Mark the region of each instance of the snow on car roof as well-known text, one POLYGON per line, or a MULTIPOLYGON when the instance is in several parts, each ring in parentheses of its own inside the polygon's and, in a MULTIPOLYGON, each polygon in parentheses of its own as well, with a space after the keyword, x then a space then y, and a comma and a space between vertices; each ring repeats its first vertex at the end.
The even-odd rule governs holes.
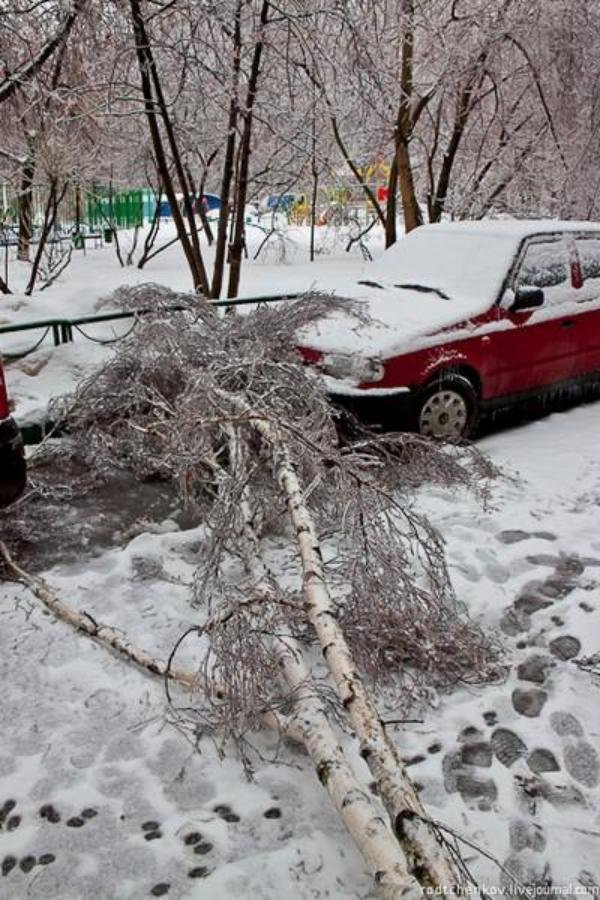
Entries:
POLYGON ((546 219, 487 219, 483 220, 466 220, 437 223, 421 227, 426 230, 451 231, 509 235, 519 238, 540 233, 553 233, 567 231, 591 231, 600 230, 600 222, 546 219))

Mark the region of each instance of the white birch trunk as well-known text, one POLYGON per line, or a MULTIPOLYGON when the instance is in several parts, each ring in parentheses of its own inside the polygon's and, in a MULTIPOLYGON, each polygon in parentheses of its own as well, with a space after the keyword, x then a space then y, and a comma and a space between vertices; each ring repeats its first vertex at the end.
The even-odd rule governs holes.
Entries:
MULTIPOLYGON (((116 652, 149 674, 166 678, 192 691, 210 692, 214 697, 224 696, 224 688, 213 682, 208 682, 201 674, 171 666, 134 644, 124 633, 104 624, 96 622, 89 614, 80 612, 67 604, 55 595, 43 580, 32 576, 15 563, 4 543, 0 541, 0 553, 10 571, 59 619, 107 648, 116 652)), ((299 743, 305 742, 302 731, 293 723, 280 714, 270 711, 263 714, 263 720, 268 727, 299 743)))
POLYGON ((298 544, 303 574, 303 591, 308 616, 316 632, 342 702, 361 744, 361 753, 373 775, 396 834, 408 858, 410 871, 419 873, 423 885, 449 890, 461 880, 448 854, 426 821, 426 813, 401 761, 398 751, 388 735, 360 674, 356 669, 350 650, 338 621, 325 576, 321 549, 312 517, 303 497, 303 491, 280 429, 263 416, 256 414, 242 397, 221 390, 221 396, 243 414, 271 446, 279 482, 286 496, 288 509, 298 544))
POLYGON ((305 747, 315 767, 319 780, 328 792, 334 804, 381 890, 383 898, 415 900, 424 896, 421 887, 413 875, 409 874, 402 849, 374 801, 360 783, 347 761, 318 698, 310 675, 303 660, 301 649, 296 642, 286 637, 285 641, 275 638, 276 646, 281 652, 280 660, 286 682, 295 692, 296 712, 291 721, 301 728, 305 747))
MULTIPOLYGON (((275 636, 271 638, 284 677, 294 696, 295 713, 289 718, 302 731, 304 744, 313 762, 319 779, 328 792, 333 802, 371 871, 385 898, 423 898, 422 888, 414 877, 408 873, 406 859, 400 845, 381 815, 382 810, 360 783, 346 759, 319 699, 318 692, 305 662, 302 648, 292 636, 286 635, 285 639, 275 636)), ((259 539, 253 526, 253 517, 238 436, 233 427, 225 427, 229 436, 230 462, 234 475, 244 484, 240 504, 242 519, 240 542, 246 568, 256 581, 253 589, 265 597, 274 595, 269 580, 269 572, 261 556, 259 539)))
POLYGON ((15 563, 4 543, 0 541, 0 552, 7 566, 21 582, 28 586, 32 592, 56 617, 105 646, 115 651, 149 673, 163 677, 168 674, 169 679, 191 689, 199 689, 203 687, 202 676, 176 668, 168 668, 167 664, 131 642, 125 634, 107 625, 96 622, 94 618, 87 613, 78 611, 64 602, 53 593, 43 579, 32 576, 15 563))

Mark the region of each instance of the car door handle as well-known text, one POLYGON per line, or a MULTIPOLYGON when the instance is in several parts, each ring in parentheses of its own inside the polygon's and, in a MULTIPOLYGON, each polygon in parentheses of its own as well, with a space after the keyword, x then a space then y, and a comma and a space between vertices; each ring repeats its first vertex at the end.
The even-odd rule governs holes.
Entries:
POLYGON ((573 327, 575 323, 574 320, 571 319, 561 320, 561 328, 569 328, 573 327))

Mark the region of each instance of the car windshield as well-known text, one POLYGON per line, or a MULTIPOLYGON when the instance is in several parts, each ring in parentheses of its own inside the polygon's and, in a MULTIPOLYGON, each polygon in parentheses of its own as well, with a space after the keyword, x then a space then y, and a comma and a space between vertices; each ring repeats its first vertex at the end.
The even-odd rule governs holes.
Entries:
POLYGON ((510 233, 478 231, 475 223, 472 230, 440 226, 424 226, 413 231, 384 252, 380 258, 365 269, 363 285, 368 280, 372 286, 393 287, 417 291, 450 300, 460 297, 476 297, 491 304, 497 299, 505 277, 514 257, 519 241, 510 233))

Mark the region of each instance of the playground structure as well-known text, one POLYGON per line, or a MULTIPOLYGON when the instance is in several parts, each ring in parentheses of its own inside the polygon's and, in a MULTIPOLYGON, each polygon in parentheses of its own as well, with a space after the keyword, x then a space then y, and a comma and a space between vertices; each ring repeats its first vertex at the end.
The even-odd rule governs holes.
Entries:
MULTIPOLYGON (((375 214, 374 206, 363 187, 353 178, 344 173, 335 173, 334 183, 319 188, 317 194, 315 221, 316 226, 341 226, 351 224, 367 226, 375 214)), ((270 195, 259 204, 260 216, 276 212, 285 214, 289 223, 296 225, 308 225, 311 221, 311 190, 307 188, 296 193, 290 192, 278 195, 270 195)), ((378 202, 383 208, 387 204, 390 167, 382 158, 359 167, 359 174, 378 202)))

